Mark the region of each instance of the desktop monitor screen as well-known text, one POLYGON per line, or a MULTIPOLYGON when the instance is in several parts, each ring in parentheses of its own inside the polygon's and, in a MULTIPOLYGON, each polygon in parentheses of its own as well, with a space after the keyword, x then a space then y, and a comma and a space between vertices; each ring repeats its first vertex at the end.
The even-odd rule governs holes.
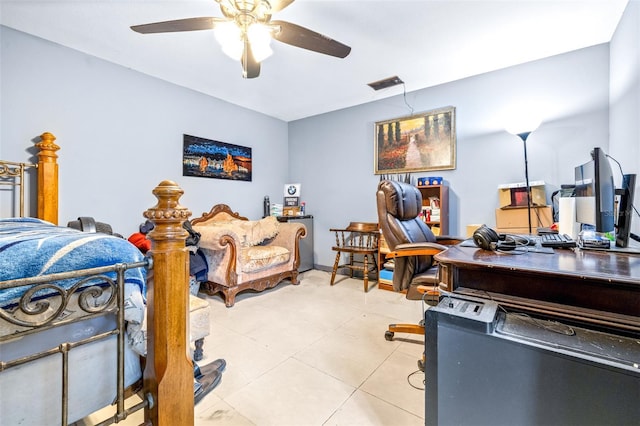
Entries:
POLYGON ((595 147, 592 153, 592 160, 575 168, 576 222, 583 224, 594 225, 597 233, 614 232, 615 212, 615 188, 613 176, 609 162, 603 150, 595 147))

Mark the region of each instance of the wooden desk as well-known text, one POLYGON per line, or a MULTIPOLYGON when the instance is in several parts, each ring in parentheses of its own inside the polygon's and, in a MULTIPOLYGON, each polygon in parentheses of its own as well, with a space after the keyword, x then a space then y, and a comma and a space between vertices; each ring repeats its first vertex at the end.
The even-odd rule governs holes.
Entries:
POLYGON ((448 291, 493 299, 508 307, 526 312, 551 316, 570 321, 585 322, 604 330, 620 332, 640 337, 640 256, 600 251, 568 250, 555 250, 554 254, 535 253, 531 252, 520 255, 493 252, 471 247, 454 246, 434 257, 440 262, 441 288, 448 291))

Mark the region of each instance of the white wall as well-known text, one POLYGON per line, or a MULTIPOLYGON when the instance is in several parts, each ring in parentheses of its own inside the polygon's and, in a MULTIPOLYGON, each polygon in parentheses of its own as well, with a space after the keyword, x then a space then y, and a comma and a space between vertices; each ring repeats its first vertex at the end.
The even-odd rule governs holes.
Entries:
MULTIPOLYGON (((611 80, 610 97, 611 102, 610 111, 610 150, 609 154, 619 161, 624 173, 633 173, 640 174, 640 8, 640 1, 633 0, 629 3, 612 39, 610 53, 611 80)), ((640 235, 640 217, 635 213, 632 219, 632 232, 640 235)), ((638 180, 634 197, 634 202, 636 206, 640 205, 640 182, 638 180)), ((616 184, 619 185, 621 181, 616 164, 612 165, 616 179, 616 184)))
MULTIPOLYGON (((457 134, 457 165, 456 170, 413 174, 414 179, 420 176, 443 176, 450 189, 450 234, 466 236, 466 224, 479 223, 495 226, 495 210, 498 206, 497 190, 498 184, 525 181, 523 141, 503 130, 509 123, 510 115, 537 114, 543 124, 529 136, 527 143, 530 180, 544 180, 547 184, 547 197, 563 183, 574 183, 574 166, 589 160, 590 151, 595 145, 608 149, 609 126, 608 121, 609 54, 608 43, 406 94, 406 100, 416 113, 451 105, 456 106, 457 134)), ((292 122, 289 126, 290 161, 291 179, 301 182, 308 212, 315 216, 315 263, 324 266, 333 265, 333 236, 328 232, 328 228, 345 226, 351 221, 377 221, 375 193, 379 177, 373 174, 373 147, 375 122, 412 114, 401 95, 391 98, 292 122)))
MULTIPOLYGON (((114 230, 128 236, 143 222, 142 212, 157 202, 151 190, 164 179, 175 180, 186 192, 180 201, 197 217, 217 203, 227 203, 235 210, 251 218, 261 218, 263 195, 281 193, 288 176, 288 130, 285 122, 212 98, 5 27, 0 27, 1 51, 1 116, 0 145, 3 158, 22 162, 29 158, 31 140, 47 130, 58 138, 60 171, 60 225, 81 216, 93 216, 98 220, 112 224, 114 230), (253 164, 253 182, 243 182, 182 176, 182 138, 184 133, 252 148, 253 164)), ((7 215, 7 200, 2 200, 3 217, 7 215)))

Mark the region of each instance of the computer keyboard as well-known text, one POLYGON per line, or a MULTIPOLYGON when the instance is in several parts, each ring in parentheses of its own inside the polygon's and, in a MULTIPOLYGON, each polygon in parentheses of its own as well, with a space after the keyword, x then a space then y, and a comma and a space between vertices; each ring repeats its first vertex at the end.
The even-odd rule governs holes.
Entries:
POLYGON ((576 241, 572 239, 569 235, 565 234, 559 234, 552 233, 548 234, 543 234, 539 236, 542 247, 561 248, 572 248, 577 246, 576 241))

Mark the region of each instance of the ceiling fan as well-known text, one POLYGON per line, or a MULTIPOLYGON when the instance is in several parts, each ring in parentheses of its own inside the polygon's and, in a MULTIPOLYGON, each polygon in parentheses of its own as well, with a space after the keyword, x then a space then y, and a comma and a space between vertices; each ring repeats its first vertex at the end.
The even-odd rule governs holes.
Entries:
POLYGON ((254 78, 260 75, 260 62, 271 54, 269 43, 272 38, 286 44, 340 58, 346 57, 350 53, 351 48, 326 36, 301 26, 285 21, 271 20, 272 14, 282 10, 294 2, 294 0, 215 0, 219 5, 224 18, 212 17, 198 17, 167 21, 131 26, 132 30, 143 34, 205 30, 215 30, 216 37, 226 54, 241 61, 244 78, 254 78))

